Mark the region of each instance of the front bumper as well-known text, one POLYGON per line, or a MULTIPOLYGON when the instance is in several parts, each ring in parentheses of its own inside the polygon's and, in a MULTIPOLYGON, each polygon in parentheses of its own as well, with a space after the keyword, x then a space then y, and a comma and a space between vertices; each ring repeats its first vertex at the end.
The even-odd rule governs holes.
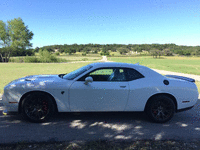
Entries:
POLYGON ((3 94, 2 99, 0 102, 1 104, 2 102, 5 108, 4 112, 6 110, 8 112, 18 112, 18 103, 10 103, 7 99, 5 95, 4 96, 3 94))

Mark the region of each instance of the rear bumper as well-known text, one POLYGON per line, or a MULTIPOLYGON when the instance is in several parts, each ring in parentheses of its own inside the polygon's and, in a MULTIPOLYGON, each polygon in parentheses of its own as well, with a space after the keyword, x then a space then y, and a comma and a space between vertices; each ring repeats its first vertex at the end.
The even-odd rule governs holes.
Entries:
POLYGON ((189 107, 177 110, 177 112, 180 112, 189 110, 193 108, 195 106, 190 106, 192 107, 189 107))

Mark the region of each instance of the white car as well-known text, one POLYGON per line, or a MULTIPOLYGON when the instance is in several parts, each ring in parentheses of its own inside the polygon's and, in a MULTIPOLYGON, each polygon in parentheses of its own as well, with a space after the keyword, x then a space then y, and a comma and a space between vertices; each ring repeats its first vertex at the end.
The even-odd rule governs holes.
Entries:
POLYGON ((168 121, 173 117, 174 113, 192 108, 198 100, 198 92, 194 79, 177 76, 164 76, 144 66, 138 64, 118 63, 112 63, 93 63, 78 69, 68 74, 52 75, 39 75, 29 76, 15 80, 5 86, 2 100, 7 112, 18 112, 25 118, 33 122, 42 122, 56 112, 108 112, 113 111, 117 112, 136 111, 145 111, 151 120, 155 122, 162 123, 168 121))

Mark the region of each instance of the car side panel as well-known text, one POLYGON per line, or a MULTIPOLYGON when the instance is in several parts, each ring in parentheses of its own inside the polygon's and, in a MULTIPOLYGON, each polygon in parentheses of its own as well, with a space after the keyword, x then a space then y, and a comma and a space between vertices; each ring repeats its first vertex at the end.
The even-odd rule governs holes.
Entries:
POLYGON ((38 82, 32 82, 30 81, 26 82, 18 83, 14 85, 9 85, 4 89, 4 93, 3 100, 7 102, 8 102, 7 109, 9 111, 18 111, 18 106, 21 99, 23 95, 29 92, 38 91, 49 93, 52 97, 53 96, 57 104, 58 110, 60 112, 66 112, 70 111, 68 95, 68 90, 71 85, 74 81, 64 80, 58 80, 55 82, 56 81, 50 82, 42 82, 44 81, 38 82))
POLYGON ((145 106, 148 99, 153 95, 161 92, 161 88, 160 87, 159 88, 157 83, 153 82, 153 77, 152 79, 148 78, 142 78, 137 80, 131 81, 130 80, 129 85, 130 89, 128 102, 126 107, 125 111, 144 111, 145 106))
POLYGON ((195 84, 191 82, 179 80, 167 79, 169 81, 169 85, 164 85, 163 80, 167 78, 143 78, 135 81, 131 81, 129 84, 130 88, 128 103, 126 107, 125 111, 144 111, 146 103, 150 97, 156 94, 165 93, 174 96, 177 102, 177 109, 180 109, 192 106, 197 102, 198 98, 198 92, 195 84), (184 101, 190 101, 186 103, 184 101))
POLYGON ((199 95, 196 85, 194 82, 190 82, 182 80, 170 79, 170 85, 165 87, 167 88, 163 89, 175 97, 177 101, 177 110, 193 106, 195 105, 198 99, 198 95, 199 95))
POLYGON ((86 86, 83 81, 75 81, 70 88, 70 108, 71 110, 76 112, 103 111, 124 111, 128 99, 129 87, 128 82, 101 82, 93 81, 92 83, 88 83, 86 86))

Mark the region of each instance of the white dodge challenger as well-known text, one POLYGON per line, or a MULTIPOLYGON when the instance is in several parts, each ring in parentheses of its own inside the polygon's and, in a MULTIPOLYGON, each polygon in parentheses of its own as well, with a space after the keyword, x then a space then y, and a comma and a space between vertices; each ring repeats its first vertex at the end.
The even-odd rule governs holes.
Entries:
POLYGON ((18 112, 26 119, 33 122, 43 122, 56 112, 108 112, 113 111, 117 112, 136 111, 144 111, 152 121, 160 123, 166 122, 173 117, 174 113, 192 108, 198 100, 198 91, 194 79, 178 76, 164 76, 144 66, 138 64, 118 63, 107 63, 94 63, 85 66, 68 74, 50 75, 39 75, 29 76, 15 80, 5 86, 2 101, 6 109, 5 112, 18 112))

